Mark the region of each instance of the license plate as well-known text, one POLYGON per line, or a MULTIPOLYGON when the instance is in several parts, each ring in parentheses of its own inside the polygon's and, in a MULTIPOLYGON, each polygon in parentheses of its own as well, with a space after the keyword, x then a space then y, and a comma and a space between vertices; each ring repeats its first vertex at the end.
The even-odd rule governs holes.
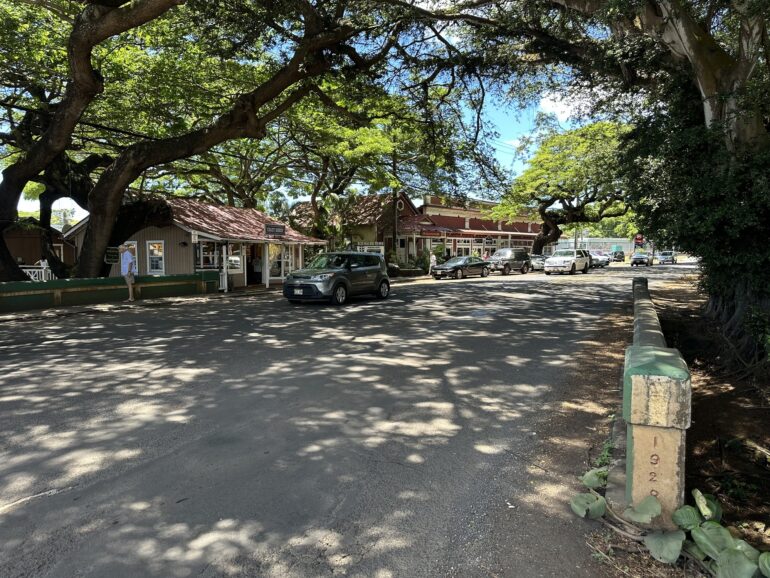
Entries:
POLYGON ((294 295, 301 295, 303 294, 303 290, 300 288, 295 288, 294 291, 294 295))

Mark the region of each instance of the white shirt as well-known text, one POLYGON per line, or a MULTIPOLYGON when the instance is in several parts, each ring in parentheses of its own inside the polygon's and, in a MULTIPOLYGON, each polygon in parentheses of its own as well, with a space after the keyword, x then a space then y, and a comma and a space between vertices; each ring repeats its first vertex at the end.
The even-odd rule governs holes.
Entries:
POLYGON ((125 250, 121 255, 121 275, 125 276, 130 273, 136 274, 136 261, 133 255, 129 250, 125 250))

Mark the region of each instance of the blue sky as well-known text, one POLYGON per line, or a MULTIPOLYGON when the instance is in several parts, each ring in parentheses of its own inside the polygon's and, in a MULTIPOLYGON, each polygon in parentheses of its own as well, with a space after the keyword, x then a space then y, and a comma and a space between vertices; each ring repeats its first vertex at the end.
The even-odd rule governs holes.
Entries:
POLYGON ((534 129, 536 115, 541 112, 554 114, 560 123, 564 125, 572 113, 572 108, 569 103, 561 100, 552 95, 547 94, 540 99, 538 105, 523 109, 519 109, 496 102, 489 103, 485 111, 487 119, 494 124, 500 137, 491 144, 496 148, 498 161, 506 168, 518 173, 522 170, 523 165, 520 161, 514 162, 515 149, 519 144, 519 139, 523 136, 529 135, 534 129))
MULTIPOLYGON (((514 150, 520 138, 530 134, 534 127, 535 118, 538 112, 553 113, 562 124, 570 117, 571 107, 568 103, 559 100, 550 95, 545 95, 537 105, 524 109, 508 106, 498 101, 489 100, 485 109, 485 118, 493 124, 500 136, 490 144, 496 149, 496 157, 503 167, 519 172, 524 167, 520 161, 514 162, 514 150)), ((75 219, 80 220, 88 214, 69 199, 61 199, 54 204, 54 209, 67 208, 72 208, 76 210, 75 219)), ((27 201, 22 199, 17 208, 22 211, 37 211, 39 207, 37 201, 27 201)))

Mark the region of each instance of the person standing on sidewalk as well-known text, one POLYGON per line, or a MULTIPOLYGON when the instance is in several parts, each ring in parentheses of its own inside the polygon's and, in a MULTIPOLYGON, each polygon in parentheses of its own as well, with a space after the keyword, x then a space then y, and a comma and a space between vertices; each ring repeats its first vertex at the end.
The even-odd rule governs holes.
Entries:
POLYGON ((121 274, 127 283, 129 294, 128 302, 134 302, 133 286, 135 281, 135 275, 137 271, 136 265, 137 265, 135 257, 127 245, 123 244, 119 247, 120 256, 121 274))
POLYGON ((429 269, 428 274, 430 275, 431 274, 434 267, 435 267, 437 263, 437 259, 436 254, 431 252, 429 262, 429 269))

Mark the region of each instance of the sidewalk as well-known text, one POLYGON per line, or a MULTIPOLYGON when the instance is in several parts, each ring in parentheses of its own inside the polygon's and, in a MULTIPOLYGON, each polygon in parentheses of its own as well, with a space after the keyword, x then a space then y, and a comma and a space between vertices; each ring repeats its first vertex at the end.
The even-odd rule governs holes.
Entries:
MULTIPOLYGON (((281 293, 282 284, 276 284, 269 288, 261 287, 243 287, 227 293, 222 292, 206 294, 189 295, 138 300, 131 303, 125 302, 114 302, 106 303, 31 310, 23 312, 0 314, 0 323, 32 321, 37 320, 86 314, 101 313, 106 313, 140 307, 160 307, 178 305, 188 303, 199 303, 212 300, 262 296, 281 293)), ((399 285, 431 279, 428 275, 418 277, 398 278, 391 279, 391 285, 399 285)))

